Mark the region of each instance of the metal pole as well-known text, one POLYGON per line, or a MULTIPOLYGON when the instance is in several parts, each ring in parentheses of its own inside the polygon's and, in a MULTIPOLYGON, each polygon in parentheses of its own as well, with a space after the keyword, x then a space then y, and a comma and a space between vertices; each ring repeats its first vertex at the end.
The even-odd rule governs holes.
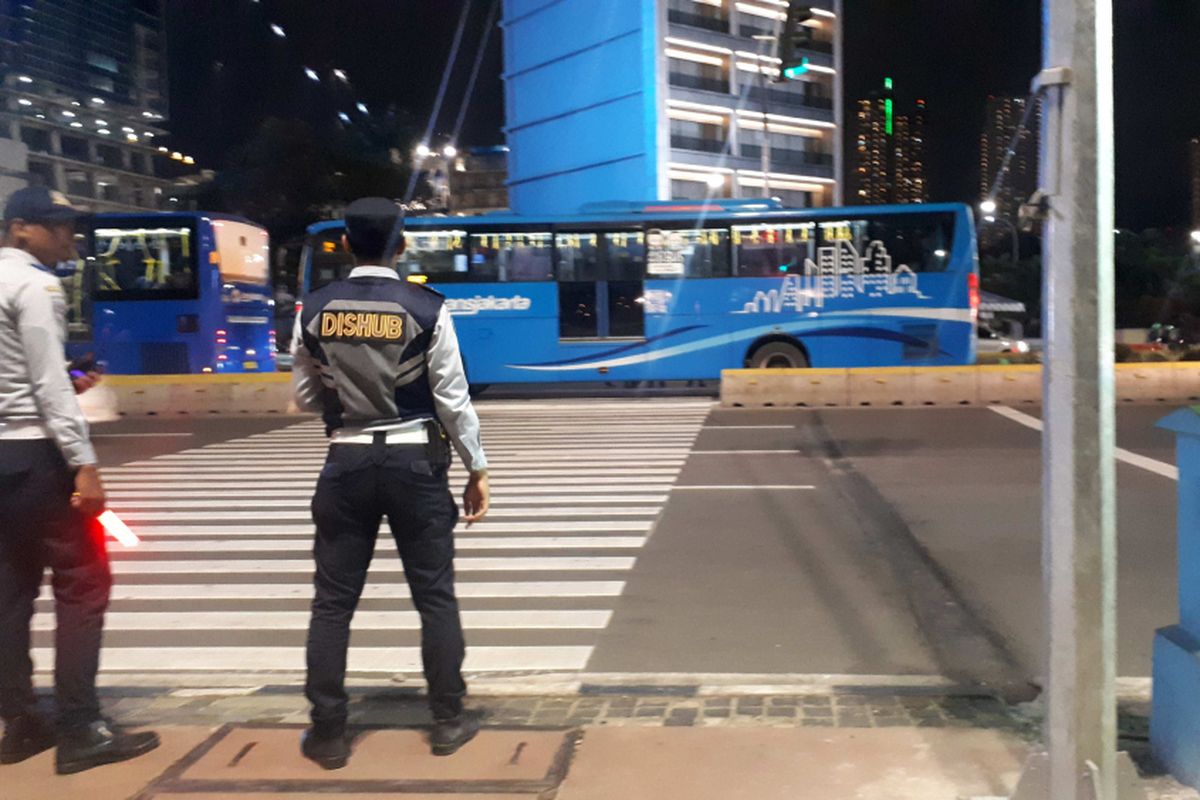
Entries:
POLYGON ((1047 800, 1114 800, 1131 795, 1118 792, 1115 683, 1115 591, 1116 565, 1113 358, 1114 189, 1112 28, 1113 0, 1043 0, 1044 67, 1035 84, 1045 92, 1040 180, 1049 211, 1045 232, 1044 317, 1047 344, 1044 375, 1043 494, 1043 575, 1047 599, 1049 647, 1045 734, 1048 752, 1030 762, 1014 797, 1047 800))

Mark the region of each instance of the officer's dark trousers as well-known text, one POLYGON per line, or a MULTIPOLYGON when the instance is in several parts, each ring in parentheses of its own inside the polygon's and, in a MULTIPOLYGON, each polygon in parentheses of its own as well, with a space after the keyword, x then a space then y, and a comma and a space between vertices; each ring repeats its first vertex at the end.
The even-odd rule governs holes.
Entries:
POLYGON ((465 648, 454 584, 454 528, 459 514, 448 485, 446 465, 431 465, 425 447, 418 445, 332 445, 311 505, 317 530, 314 552, 316 562, 315 593, 307 644, 307 697, 313 705, 313 724, 335 730, 346 723, 347 697, 344 687, 350 624, 371 562, 382 517, 386 517, 399 551, 415 607, 420 615, 423 666, 434 718, 445 719, 459 715, 466 690, 461 671, 465 648))
POLYGON ((35 701, 32 685, 31 628, 34 605, 47 567, 51 570, 57 617, 55 685, 60 727, 67 728, 93 722, 101 715, 95 687, 104 616, 111 588, 111 576, 102 531, 95 522, 86 520, 70 507, 74 476, 54 443, 48 440, 0 441, 0 716, 8 721, 32 709, 35 701))

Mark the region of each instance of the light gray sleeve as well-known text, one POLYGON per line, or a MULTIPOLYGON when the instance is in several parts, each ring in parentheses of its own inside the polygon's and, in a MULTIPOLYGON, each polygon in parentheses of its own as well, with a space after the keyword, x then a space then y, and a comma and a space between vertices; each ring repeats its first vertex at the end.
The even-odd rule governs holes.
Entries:
POLYGON ((32 393, 40 415, 67 462, 73 468, 97 463, 97 457, 89 439, 89 427, 80 407, 67 370, 64 347, 65 305, 61 287, 56 279, 29 280, 18 291, 16 304, 18 329, 27 365, 32 393))
POLYGON ((426 356, 430 383, 439 420, 445 428, 455 448, 467 469, 473 471, 487 469, 487 461, 482 446, 479 420, 470 399, 468 385, 452 318, 444 305, 434 329, 431 346, 426 356))
POLYGON ((292 384, 295 403, 300 411, 320 413, 322 409, 321 396, 322 391, 321 366, 318 359, 309 349, 303 339, 303 330, 302 315, 298 313, 295 322, 291 350, 293 359, 292 372, 292 384))

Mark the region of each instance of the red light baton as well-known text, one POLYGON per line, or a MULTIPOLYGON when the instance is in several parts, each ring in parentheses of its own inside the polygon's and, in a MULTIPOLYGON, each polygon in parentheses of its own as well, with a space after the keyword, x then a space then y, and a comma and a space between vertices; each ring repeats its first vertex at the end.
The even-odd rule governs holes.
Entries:
POLYGON ((139 537, 111 510, 107 510, 98 516, 98 520, 106 532, 124 546, 129 548, 136 547, 140 542, 139 537))

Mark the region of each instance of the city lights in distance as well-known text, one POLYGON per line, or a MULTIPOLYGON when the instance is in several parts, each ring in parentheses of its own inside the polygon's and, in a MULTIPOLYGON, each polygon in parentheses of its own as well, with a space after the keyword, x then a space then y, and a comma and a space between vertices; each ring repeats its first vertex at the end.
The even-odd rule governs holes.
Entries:
POLYGON ((938 258, 946 258, 948 254, 947 250, 942 249, 938 249, 934 251, 934 255, 938 258))
POLYGON ((74 128, 82 128, 83 126, 82 122, 75 121, 71 123, 70 122, 70 126, 74 128))
POLYGON ((98 133, 102 135, 110 135, 111 131, 109 129, 105 128, 100 128, 102 129, 99 129, 98 133))
POLYGON ((454 158, 457 154, 457 149, 452 145, 446 145, 443 149, 443 155, 448 158, 454 158))
POLYGON ((129 133, 131 134, 126 134, 126 140, 132 142, 137 142, 138 138, 136 134, 129 133))
POLYGON ((183 153, 175 151, 170 154, 171 159, 176 160, 183 161, 183 153))
POLYGON ((183 163, 187 165, 194 165, 195 161, 193 157, 189 156, 185 156, 182 160, 183 163))
POLYGON ((1190 235, 1192 242, 1196 244, 1200 245, 1200 230, 1193 230, 1190 235))
POLYGON ((344 112, 338 112, 338 118, 344 123, 350 123, 351 121, 349 115, 344 112))
POLYGON ((316 71, 310 68, 306 67, 304 71, 306 76, 311 80, 315 82, 320 82, 320 77, 316 71))
POLYGON ((270 28, 273 34, 280 38, 286 38, 286 34, 284 30, 280 25, 276 24, 271 24, 270 28))
POLYGON ((98 105, 105 105, 105 99, 98 97, 94 97, 90 99, 92 103, 98 105))
POLYGON ((159 153, 168 153, 169 149, 165 146, 161 146, 157 148, 159 153))
POLYGON ((367 105, 363 102, 359 102, 356 106, 357 110, 364 114, 368 114, 369 113, 367 105))
POLYGON ((997 210, 997 205, 995 201, 990 199, 986 199, 980 203, 979 208, 984 215, 994 215, 997 210))
POLYGON ((29 84, 33 82, 33 80, 31 77, 22 75, 17 78, 22 83, 29 84))
POLYGON ((73 111, 65 110, 61 112, 63 116, 69 118, 73 118, 77 116, 73 111))
POLYGON ((31 106, 32 102, 25 98, 20 98, 18 101, 19 105, 24 106, 31 106))
POLYGON ((343 82, 348 82, 348 77, 345 71, 340 69, 333 69, 333 74, 337 79, 343 82))
POLYGON ((432 153, 428 145, 424 143, 420 143, 416 148, 416 155, 421 158, 427 157, 432 153))

